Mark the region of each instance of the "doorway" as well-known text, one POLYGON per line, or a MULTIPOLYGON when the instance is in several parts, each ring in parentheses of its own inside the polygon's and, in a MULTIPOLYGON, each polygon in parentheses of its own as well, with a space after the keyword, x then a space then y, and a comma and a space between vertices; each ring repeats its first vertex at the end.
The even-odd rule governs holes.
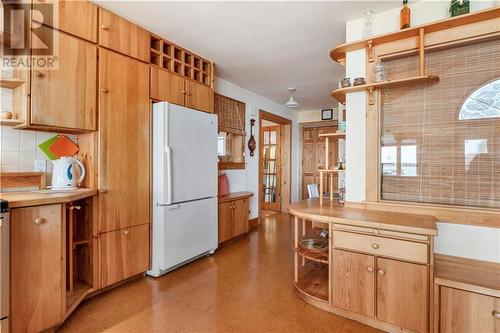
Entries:
POLYGON ((260 131, 259 142, 259 217, 263 218, 281 212, 287 212, 290 201, 290 174, 291 152, 291 121, 285 118, 260 110, 259 113, 259 127, 260 131))

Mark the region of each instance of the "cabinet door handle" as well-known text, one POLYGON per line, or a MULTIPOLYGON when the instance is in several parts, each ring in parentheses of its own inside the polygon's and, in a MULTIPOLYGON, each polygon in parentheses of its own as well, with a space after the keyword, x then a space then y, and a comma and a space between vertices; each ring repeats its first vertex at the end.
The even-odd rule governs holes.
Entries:
POLYGON ((375 243, 372 243, 371 246, 373 249, 378 249, 380 247, 379 244, 375 243))
POLYGON ((109 91, 109 90, 105 88, 101 88, 100 91, 104 93, 108 93, 109 91))
POLYGON ((123 233, 125 235, 129 235, 130 234, 130 230, 124 230, 123 233))
POLYGON ((181 92, 182 94, 186 94, 187 93, 186 90, 182 90, 181 92))
POLYGON ((35 218, 34 220, 34 224, 37 225, 41 225, 43 223, 43 219, 41 218, 35 218))
POLYGON ((368 272, 372 273, 374 271, 373 268, 374 267, 368 266, 367 269, 368 272))
POLYGON ((101 189, 100 188, 99 193, 104 194, 105 194, 109 191, 105 189, 101 189))
POLYGON ((191 92, 189 91, 186 92, 187 96, 191 96, 191 92))
POLYGON ((378 230, 373 230, 374 235, 375 234, 379 234, 381 232, 378 230))
POLYGON ((381 276, 385 275, 385 271, 381 269, 380 269, 377 271, 378 275, 382 275, 381 276))
POLYGON ((492 316, 496 319, 500 319, 500 312, 495 310, 492 311, 492 316))
POLYGON ((101 26, 102 30, 109 30, 109 27, 107 25, 103 25, 101 26))

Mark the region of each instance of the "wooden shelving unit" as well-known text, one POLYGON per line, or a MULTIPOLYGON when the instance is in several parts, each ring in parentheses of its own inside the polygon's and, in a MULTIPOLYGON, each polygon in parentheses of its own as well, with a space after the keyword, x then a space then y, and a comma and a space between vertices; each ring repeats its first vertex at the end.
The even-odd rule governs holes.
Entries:
POLYGON ((304 272, 300 275, 299 279, 295 284, 296 288, 301 292, 308 296, 312 297, 320 301, 325 302, 329 302, 329 272, 328 265, 323 264, 315 262, 307 263, 304 268, 304 272))
POLYGON ((15 78, 3 78, 1 79, 0 80, 0 86, 1 88, 14 89, 25 83, 25 81, 21 79, 15 78))
POLYGON ((305 249, 298 247, 299 248, 294 248, 294 251, 298 253, 301 256, 309 260, 325 264, 329 264, 328 257, 328 251, 326 252, 317 252, 309 251, 305 249))
POLYGON ((158 67, 169 71, 198 82, 208 86, 211 85, 212 66, 211 62, 190 52, 171 42, 154 35, 151 35, 150 63, 158 67))
POLYGON ((355 92, 364 91, 368 91, 369 95, 369 103, 373 105, 374 101, 373 94, 374 90, 400 86, 405 86, 416 85, 426 83, 430 83, 439 81, 439 77, 435 75, 425 75, 421 76, 417 76, 403 79, 392 80, 384 82, 374 83, 367 84, 358 86, 353 86, 345 88, 340 88, 332 91, 331 96, 336 99, 339 103, 345 104, 346 94, 355 92))
POLYGON ((353 42, 339 45, 331 50, 330 57, 335 61, 344 65, 347 51, 348 52, 366 48, 368 49, 369 61, 373 61, 372 52, 373 47, 381 44, 393 42, 407 38, 418 37, 422 30, 422 33, 429 33, 453 28, 464 25, 500 17, 500 7, 496 7, 494 8, 485 10, 459 16, 426 24, 421 25, 398 31, 386 34, 384 34, 353 42))

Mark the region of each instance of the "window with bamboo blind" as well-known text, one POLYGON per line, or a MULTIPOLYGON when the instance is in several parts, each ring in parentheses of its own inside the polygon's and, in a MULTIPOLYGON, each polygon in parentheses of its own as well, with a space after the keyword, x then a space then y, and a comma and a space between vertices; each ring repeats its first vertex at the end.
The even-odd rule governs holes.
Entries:
MULTIPOLYGON (((427 53, 425 60, 427 73, 439 75, 440 82, 408 87, 396 87, 383 91, 381 113, 381 198, 385 200, 492 208, 500 208, 500 80, 500 39, 427 53)), ((389 79, 397 79, 418 75, 418 60, 416 56, 386 61, 389 79)))
POLYGON ((214 110, 218 117, 218 127, 219 131, 218 142, 219 169, 244 169, 245 165, 245 103, 239 101, 216 93, 214 95, 214 110))

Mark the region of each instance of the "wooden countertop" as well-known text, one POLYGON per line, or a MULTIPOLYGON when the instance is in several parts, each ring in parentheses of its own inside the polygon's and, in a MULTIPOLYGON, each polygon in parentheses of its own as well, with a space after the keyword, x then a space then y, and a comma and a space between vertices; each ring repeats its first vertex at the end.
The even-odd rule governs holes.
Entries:
POLYGON ((500 264, 491 262, 482 261, 459 257, 436 254, 434 265, 434 282, 439 285, 465 290, 477 293, 484 294, 495 297, 500 297, 500 264))
POLYGON ((322 207, 319 203, 319 199, 308 199, 289 204, 289 210, 290 214, 303 218, 321 222, 326 222, 373 228, 427 235, 437 235, 437 227, 435 219, 433 216, 411 214, 389 212, 352 208, 346 208, 338 203, 325 200, 322 207))
POLYGON ((234 200, 242 199, 247 198, 253 196, 253 194, 252 192, 242 191, 240 192, 234 192, 227 195, 218 197, 218 203, 222 203, 234 200))
POLYGON ((52 204, 68 202, 92 196, 97 194, 97 190, 91 189, 82 189, 64 192, 47 193, 47 190, 41 191, 15 192, 0 193, 0 198, 9 202, 9 208, 15 208, 31 206, 52 204))

